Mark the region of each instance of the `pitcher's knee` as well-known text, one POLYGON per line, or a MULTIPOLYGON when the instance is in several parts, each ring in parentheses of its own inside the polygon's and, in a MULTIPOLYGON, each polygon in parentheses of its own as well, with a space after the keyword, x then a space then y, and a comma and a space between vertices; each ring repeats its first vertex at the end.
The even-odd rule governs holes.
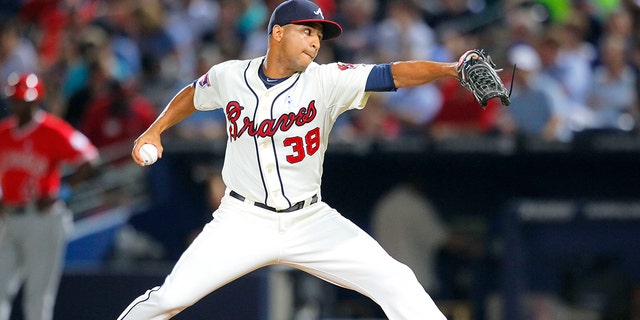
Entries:
POLYGON ((384 280, 388 281, 387 285, 391 287, 399 286, 403 287, 409 283, 417 282, 417 279, 413 271, 406 265, 402 263, 398 262, 391 268, 387 270, 387 274, 384 280))
POLYGON ((156 299, 156 303, 159 309, 163 310, 163 313, 169 315, 175 315, 187 308, 191 306, 193 303, 192 301, 185 298, 184 294, 174 293, 160 294, 156 299))
MULTIPOLYGON (((146 294, 140 297, 130 305, 129 310, 125 315, 135 315, 142 314, 155 317, 159 316, 163 319, 168 319, 176 315, 194 303, 184 298, 184 294, 180 294, 176 292, 170 292, 161 287, 156 287, 147 291, 146 294)), ((127 317, 123 315, 122 319, 127 319, 127 317)))

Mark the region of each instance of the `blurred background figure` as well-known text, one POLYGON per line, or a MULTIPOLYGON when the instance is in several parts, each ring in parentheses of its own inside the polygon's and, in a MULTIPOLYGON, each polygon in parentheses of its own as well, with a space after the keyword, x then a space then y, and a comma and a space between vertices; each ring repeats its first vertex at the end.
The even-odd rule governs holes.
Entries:
POLYGON ((339 2, 336 20, 340 23, 343 28, 343 33, 339 41, 334 43, 336 57, 337 61, 349 62, 356 61, 367 63, 375 63, 377 60, 376 51, 379 46, 376 16, 379 6, 379 2, 375 0, 354 0, 339 2))
POLYGON ((535 48, 539 56, 541 65, 538 77, 553 99, 555 104, 558 108, 559 126, 557 130, 557 140, 568 142, 572 140, 575 133, 591 125, 592 121, 592 115, 586 107, 585 103, 591 75, 591 62, 587 59, 585 54, 575 54, 576 58, 564 53, 565 59, 561 58, 564 43, 562 28, 551 25, 532 44, 535 48), (574 59, 577 61, 564 63, 564 60, 570 60, 574 59), (579 90, 573 90, 569 87, 580 88, 579 90), (578 77, 583 80, 574 80, 578 77), (577 91, 582 92, 577 95, 577 91))
POLYGON ((65 183, 73 187, 90 175, 98 159, 97 149, 87 138, 67 123, 41 109, 45 88, 39 77, 34 74, 11 74, 5 91, 8 97, 8 105, 12 115, 0 122, 0 320, 9 320, 11 313, 12 301, 24 282, 23 305, 25 320, 51 320, 59 281, 62 273, 64 252, 72 221, 72 213, 61 198, 61 172, 63 163, 70 163, 77 169, 65 183))
MULTIPOLYGON (((476 238, 478 236, 472 230, 453 226, 449 220, 453 213, 441 211, 428 196, 423 179, 408 171, 403 178, 380 196, 373 205, 370 217, 370 229, 375 239, 392 255, 412 269, 419 281, 436 301, 464 301, 465 297, 472 296, 479 281, 471 279, 463 280, 460 274, 465 272, 470 279, 480 272, 478 266, 484 254, 484 244, 476 238)), ((453 303, 449 306, 442 305, 446 316, 452 318, 473 319, 482 313, 479 309, 474 311, 467 303, 453 303)))
MULTIPOLYGON (((437 46, 435 32, 423 19, 419 9, 413 2, 406 0, 396 0, 387 3, 386 15, 378 24, 378 43, 376 57, 377 61, 419 60, 424 59, 431 60, 437 46)), ((413 136, 422 137, 425 133, 425 128, 442 106, 442 96, 435 83, 425 85, 411 88, 401 88, 394 92, 386 93, 387 99, 386 107, 401 123, 401 136, 413 136)))
MULTIPOLYGON (((11 73, 25 73, 37 71, 38 65, 38 56, 34 44, 27 38, 22 35, 19 30, 20 26, 18 19, 11 17, 7 17, 0 22, 0 88, 5 88, 7 84, 6 80, 11 73)), ((7 116, 9 112, 3 99, 0 103, 0 118, 7 116)))
POLYGON ((131 81, 132 73, 135 69, 123 56, 118 54, 116 43, 120 41, 119 37, 111 36, 105 27, 98 25, 89 25, 79 33, 69 56, 67 70, 62 78, 60 90, 64 100, 64 106, 60 112, 62 117, 78 129, 90 102, 97 97, 107 95, 109 91, 109 82, 115 80, 124 82, 131 81))
POLYGON ((437 297, 439 292, 440 286, 437 270, 437 254, 451 238, 452 233, 447 225, 442 219, 440 214, 423 193, 417 182, 405 182, 397 185, 380 198, 374 207, 371 217, 371 228, 374 238, 393 256, 410 267, 414 272, 419 281, 432 296, 437 297))
MULTIPOLYGON (((204 37, 211 34, 216 27, 215 22, 219 20, 219 7, 217 2, 202 0, 179 0, 181 1, 161 2, 164 7, 165 14, 164 27, 170 38, 175 44, 176 51, 175 60, 171 61, 155 62, 158 66, 158 72, 161 77, 173 76, 177 82, 184 83, 192 80, 199 75, 197 68, 198 52, 200 49, 200 43, 204 37)), ((175 88, 168 90, 173 92, 175 88)))
POLYGON ((432 55, 435 45, 436 38, 433 29, 423 20, 417 7, 410 0, 395 0, 389 2, 386 11, 386 16, 378 24, 378 34, 377 61, 399 61, 408 57, 414 59, 429 59, 432 55))
POLYGON ((556 73, 553 74, 554 78, 561 83, 563 89, 571 102, 584 105, 590 88, 590 81, 592 74, 592 70, 591 66, 597 57, 596 49, 591 43, 587 41, 586 26, 571 21, 549 28, 545 28, 545 34, 538 38, 551 39, 556 42, 557 50, 554 60, 548 63, 556 68, 556 73))
POLYGON ((128 162, 129 152, 123 150, 129 148, 132 141, 146 129, 154 120, 156 116, 156 109, 147 99, 128 88, 124 87, 119 81, 112 79, 105 83, 105 94, 93 96, 87 103, 87 107, 79 124, 79 128, 109 159, 119 161, 128 162))
POLYGON ((634 129, 638 120, 637 73, 629 62, 630 52, 624 37, 612 34, 605 36, 601 44, 600 54, 601 60, 594 68, 594 77, 590 79, 590 87, 587 105, 594 114, 594 128, 603 129, 630 131, 634 129))
MULTIPOLYGON (((427 134, 436 141, 449 138, 463 138, 476 136, 491 135, 496 129, 496 121, 502 109, 502 105, 494 99, 490 100, 486 108, 482 109, 470 91, 460 85, 458 79, 441 79, 438 84, 438 88, 441 99, 441 105, 434 116, 426 125, 427 134)), ((438 60, 443 61, 451 61, 465 53, 469 47, 475 47, 479 41, 477 35, 460 31, 453 27, 441 29, 441 44, 438 51, 438 60)))
MULTIPOLYGON (((196 113, 179 123, 173 128, 171 133, 177 137, 189 141, 195 141, 203 139, 210 140, 226 139, 226 119, 224 113, 220 112, 207 112, 205 113, 196 113)), ((200 49, 197 61, 197 71, 200 75, 206 73, 210 67, 223 61, 222 53, 220 46, 211 44, 200 49)), ((165 105, 171 99, 164 100, 165 105)), ((157 93, 162 95, 162 92, 157 93)), ((164 104, 161 108, 164 109, 164 104)))
POLYGON ((401 136, 406 137, 415 137, 422 138, 427 134, 425 129, 438 113, 442 107, 443 101, 443 97, 437 85, 435 84, 428 84, 420 87, 402 88, 395 92, 386 93, 386 107, 395 117, 400 122, 401 136))
POLYGON ((570 2, 571 8, 570 15, 567 20, 571 23, 579 27, 582 38, 587 41, 590 45, 589 53, 595 55, 598 53, 593 51, 598 42, 602 32, 602 20, 599 15, 597 4, 590 0, 571 0, 570 2))
POLYGON ((387 97, 386 93, 374 93, 371 94, 366 107, 358 112, 346 112, 343 117, 339 118, 334 128, 330 137, 332 141, 352 143, 393 142, 401 137, 403 130, 401 121, 387 107, 387 97))
POLYGON ((542 65, 537 51, 531 45, 521 44, 510 49, 509 56, 509 61, 518 67, 515 77, 511 99, 512 103, 510 107, 506 109, 498 123, 502 132, 509 135, 538 138, 552 141, 558 139, 558 135, 561 125, 560 111, 562 99, 560 97, 560 85, 552 79, 539 75, 542 65))
MULTIPOLYGON (((268 12, 271 12, 282 2, 278 0, 265 0, 261 1, 264 6, 261 6, 258 2, 255 6, 255 10, 251 10, 252 14, 246 16, 253 18, 248 21, 254 20, 253 23, 249 24, 253 28, 245 29, 245 33, 242 38, 243 38, 242 49, 239 55, 240 58, 250 58, 259 56, 266 52, 267 46, 267 38, 265 35, 268 24, 268 12), (262 21, 262 23, 258 25, 255 21, 262 21)), ((329 14, 325 11, 325 15, 329 14)))

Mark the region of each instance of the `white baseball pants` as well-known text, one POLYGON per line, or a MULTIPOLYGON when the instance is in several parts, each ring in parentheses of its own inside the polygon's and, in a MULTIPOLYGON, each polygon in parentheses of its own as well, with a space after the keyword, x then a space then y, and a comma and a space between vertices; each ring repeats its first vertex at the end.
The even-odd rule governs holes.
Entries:
POLYGON ((359 292, 379 304, 390 320, 445 320, 444 316, 417 280, 414 274, 408 267, 389 256, 371 236, 323 202, 292 212, 278 213, 266 210, 225 195, 218 210, 213 213, 213 218, 180 258, 161 286, 151 289, 133 301, 119 316, 119 320, 150 320, 169 319, 223 285, 259 268, 274 264, 285 264, 302 270, 327 281, 359 292))

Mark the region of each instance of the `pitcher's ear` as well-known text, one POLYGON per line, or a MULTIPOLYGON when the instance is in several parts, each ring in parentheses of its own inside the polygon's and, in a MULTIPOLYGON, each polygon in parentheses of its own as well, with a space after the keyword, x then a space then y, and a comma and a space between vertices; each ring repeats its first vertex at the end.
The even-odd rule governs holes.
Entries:
POLYGON ((284 27, 276 24, 277 25, 274 25, 271 31, 270 35, 274 40, 279 41, 282 39, 284 32, 284 27))

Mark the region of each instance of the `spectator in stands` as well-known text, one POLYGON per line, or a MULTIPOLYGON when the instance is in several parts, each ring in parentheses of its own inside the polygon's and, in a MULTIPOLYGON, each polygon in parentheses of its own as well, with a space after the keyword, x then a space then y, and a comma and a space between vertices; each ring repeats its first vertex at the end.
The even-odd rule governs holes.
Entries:
POLYGON ((419 281, 432 295, 437 296, 439 287, 438 277, 436 267, 438 251, 443 248, 452 235, 451 231, 429 199, 423 194, 417 181, 398 184, 380 198, 374 206, 371 218, 372 233, 375 239, 392 255, 402 262, 408 265, 414 272, 419 281))
POLYGON ((533 8, 540 9, 540 5, 536 6, 527 5, 527 2, 523 1, 504 1, 503 3, 504 11, 510 13, 506 17, 505 27, 510 31, 505 34, 509 37, 508 42, 509 47, 521 44, 530 44, 534 43, 540 33, 541 33, 543 26, 539 13, 533 10, 533 8))
MULTIPOLYGON (((437 140, 448 138, 464 137, 486 135, 491 133, 496 127, 496 121, 501 109, 501 104, 492 98, 487 107, 483 110, 470 91, 459 85, 458 79, 442 79, 438 85, 442 99, 441 107, 425 128, 431 137, 437 140)), ((460 56, 467 50, 468 46, 476 46, 477 42, 476 36, 453 29, 443 29, 447 36, 442 38, 442 44, 440 52, 441 59, 447 59, 454 56, 460 56)))
MULTIPOLYGON (((11 73, 25 73, 38 71, 38 55, 33 43, 28 39, 20 35, 19 31, 20 25, 18 19, 13 18, 9 18, 0 22, 0 88, 4 88, 7 84, 6 80, 11 73)), ((0 102, 0 119, 8 115, 8 110, 3 99, 0 102)))
MULTIPOLYGON (((423 20, 419 9, 410 0, 397 0, 389 3, 386 17, 378 25, 378 34, 377 59, 389 61, 430 59, 436 47, 435 32, 423 20)), ((411 88, 402 88, 386 94, 388 96, 386 108, 401 121, 403 134, 408 136, 415 135, 420 136, 424 135, 424 129, 441 107, 442 97, 434 82, 423 86, 411 88)))
MULTIPOLYGON (((267 41, 264 36, 264 33, 269 22, 265 20, 261 28, 256 28, 251 32, 245 36, 245 39, 242 44, 242 48, 238 58, 245 59, 258 56, 265 52, 267 48, 267 41)), ((270 12, 281 3, 277 0, 264 0, 264 3, 267 7, 267 11, 270 12)), ((210 44, 213 45, 218 45, 216 44, 210 44)))
POLYGON ((168 75, 166 70, 162 66, 162 62, 157 60, 152 56, 148 55, 141 59, 141 71, 132 86, 132 90, 134 90, 146 98, 156 109, 157 114, 166 106, 167 101, 170 101, 173 97, 175 89, 186 82, 176 80, 175 75, 168 75))
MULTIPOLYGON (((226 138, 226 119, 223 113, 211 112, 196 114, 177 124, 173 129, 172 134, 182 139, 191 140, 197 140, 206 139, 213 140, 221 138, 226 138)), ((218 45, 209 45, 200 49, 197 66, 197 71, 200 75, 206 73, 211 66, 223 61, 222 54, 218 45)), ((167 92, 160 91, 152 95, 163 95, 167 92)), ((161 102, 165 104, 172 97, 167 97, 170 98, 161 102)), ((160 108, 164 108, 163 104, 160 108)), ((169 92, 175 92, 174 90, 169 92)))
POLYGON ((343 119, 339 119, 332 130, 330 137, 331 141, 350 142, 364 142, 397 141, 401 136, 403 128, 401 122, 397 119, 395 115, 386 108, 387 102, 387 95, 384 93, 372 93, 367 104, 367 108, 354 113, 348 112, 344 114, 343 119))
POLYGON ((44 71, 48 71, 62 59, 64 33, 69 21, 69 12, 62 1, 38 0, 23 1, 19 14, 20 18, 29 25, 33 27, 40 36, 31 38, 33 39, 38 52, 40 70, 44 71))
POLYGON ((412 268, 421 284, 435 296, 444 295, 447 290, 440 281, 440 274, 437 267, 439 263, 438 258, 447 253, 463 258, 475 259, 483 255, 483 244, 475 242, 471 239, 472 235, 465 232, 453 230, 449 225, 444 216, 427 196, 423 187, 423 181, 412 172, 408 172, 405 178, 395 185, 377 200, 373 208, 370 222, 373 236, 387 251, 412 268))
POLYGON ((590 43, 586 39, 584 27, 575 23, 568 22, 561 25, 557 28, 547 28, 544 36, 548 39, 555 38, 554 40, 558 45, 558 51, 555 60, 555 65, 561 68, 562 72, 556 75, 556 79, 560 82, 568 97, 573 102, 579 104, 584 105, 590 88, 590 79, 592 76, 591 64, 595 61, 597 54, 597 49, 590 43))
MULTIPOLYGON (((239 30, 238 22, 242 13, 243 8, 239 1, 231 0, 219 0, 220 9, 219 20, 217 24, 217 28, 214 32, 211 40, 220 47, 220 51, 225 60, 229 58, 239 57, 242 52, 244 42, 240 35, 239 30)), ((264 43, 266 49, 266 40, 262 39, 264 43)))
POLYGON ((442 95, 442 105, 431 121, 426 125, 426 129, 430 137, 438 140, 450 138, 465 138, 477 136, 489 135, 495 132, 497 119, 502 111, 500 103, 493 98, 484 110, 468 90, 460 86, 457 80, 453 79, 448 79, 443 81, 439 85, 439 89, 442 95))
POLYGON ((436 37, 432 28, 423 21, 419 10, 408 0, 396 0, 388 3, 387 13, 385 17, 378 25, 378 44, 377 49, 378 57, 378 61, 399 61, 406 58, 415 59, 430 59, 435 46, 436 37))
MULTIPOLYGON (((258 29, 263 30, 262 28, 267 21, 269 13, 263 1, 261 0, 239 0, 241 12, 238 18, 237 23, 237 30, 240 38, 244 40, 249 34, 258 29)), ((328 12, 324 14, 328 14, 328 12)))
MULTIPOLYGON (((634 21, 632 20, 631 11, 622 6, 614 11, 609 15, 607 16, 603 27, 601 41, 608 35, 617 35, 622 37, 627 41, 626 45, 634 45, 632 44, 634 33, 634 21)), ((602 46, 602 42, 597 45, 602 46)))
POLYGON ((473 18, 474 11, 475 13, 486 4, 484 0, 477 1, 457 0, 411 0, 415 5, 419 7, 427 23, 435 29, 445 28, 452 25, 456 25, 461 26, 466 29, 469 29, 474 25, 473 18))
POLYGON ((105 6, 104 13, 90 22, 103 28, 107 33, 109 43, 109 47, 118 64, 118 68, 112 71, 114 76, 121 81, 129 81, 141 72, 142 56, 140 45, 137 38, 141 22, 136 16, 136 2, 124 0, 112 0, 101 4, 105 6))
POLYGON ((99 24, 91 24, 79 32, 74 44, 74 56, 68 62, 67 70, 62 89, 66 104, 62 114, 67 121, 71 123, 74 127, 78 128, 90 101, 108 93, 110 80, 131 83, 133 75, 131 74, 134 70, 129 62, 118 53, 114 44, 114 40, 119 38, 110 33, 103 25, 107 23, 103 21, 99 24))
POLYGON ((141 59, 154 59, 161 62, 162 66, 169 66, 173 68, 169 73, 178 76, 181 71, 180 61, 178 58, 178 48, 176 43, 169 32, 165 28, 167 13, 163 4, 158 0, 145 1, 135 2, 134 17, 138 22, 136 30, 133 37, 140 48, 141 59))
POLYGON ((377 61, 376 52, 379 45, 377 41, 378 35, 375 18, 378 8, 378 1, 374 0, 353 0, 351 1, 342 1, 339 5, 337 20, 344 28, 342 36, 334 41, 336 56, 336 60, 348 62, 355 61, 360 61, 364 63, 373 63, 377 61))
POLYGON ((551 26, 537 40, 535 46, 540 58, 541 66, 538 77, 548 91, 553 100, 553 105, 557 106, 558 116, 560 118, 557 139, 564 141, 572 140, 575 131, 580 131, 591 125, 593 116, 586 106, 586 95, 590 85, 591 71, 590 63, 586 58, 586 54, 582 54, 577 51, 571 54, 566 51, 565 59, 572 55, 579 61, 564 63, 560 57, 564 40, 562 39, 563 27, 551 26), (581 81, 573 80, 580 76, 581 81), (588 86, 583 88, 586 82, 588 86))
MULTIPOLYGON (((167 78, 170 76, 178 82, 182 84, 186 81, 191 81, 197 74, 197 63, 199 43, 206 35, 212 33, 215 25, 213 22, 219 20, 217 2, 200 0, 192 1, 177 1, 165 2, 166 17, 163 26, 173 43, 175 43, 176 54, 173 62, 174 68, 166 68, 167 63, 163 64, 148 55, 144 59, 154 62, 157 66, 160 77, 167 78), (167 74, 166 70, 174 73, 172 74, 167 74)), ((175 88, 167 90, 173 92, 175 88)))
POLYGON ((7 84, 6 80, 11 73, 25 73, 37 71, 38 67, 38 55, 32 42, 21 35, 19 29, 21 25, 17 19, 10 19, 0 22, 0 84, 4 88, 7 84))
POLYGON ((103 95, 94 97, 88 104, 78 128, 101 150, 105 158, 112 160, 120 160, 125 161, 129 154, 128 150, 133 140, 147 128, 154 120, 156 116, 156 109, 148 100, 125 87, 118 81, 112 79, 108 82, 108 91, 103 95))
POLYGON ((443 97, 441 92, 436 84, 429 84, 420 87, 402 88, 394 92, 387 93, 387 102, 386 107, 400 122, 402 135, 409 136, 423 137, 427 133, 425 129, 439 112, 443 104, 443 97))
POLYGON ((595 128, 629 131, 635 128, 639 113, 636 88, 637 74, 633 69, 627 58, 629 51, 624 38, 618 35, 607 35, 602 43, 600 52, 601 62, 595 67, 590 89, 590 95, 588 99, 588 106, 595 114, 595 128))
POLYGON ((571 0, 571 11, 568 20, 573 24, 579 27, 583 39, 590 43, 594 47, 597 45, 602 32, 602 24, 597 12, 595 2, 588 0, 571 0))
POLYGON ((559 129, 561 125, 559 111, 560 106, 555 104, 559 99, 554 99, 553 92, 558 92, 560 85, 551 78, 540 76, 541 64, 538 52, 531 46, 523 44, 514 47, 508 52, 510 62, 518 66, 518 72, 516 72, 511 100, 512 104, 502 115, 498 123, 502 132, 509 135, 517 135, 525 137, 540 138, 551 141, 557 140, 559 129))
POLYGON ((114 79, 121 81, 126 81, 132 79, 130 65, 126 62, 115 52, 112 41, 114 38, 103 27, 96 25, 89 25, 80 32, 75 40, 73 57, 70 57, 61 88, 62 94, 65 99, 65 106, 61 112, 65 119, 77 129, 83 113, 86 109, 88 101, 94 97, 105 93, 108 89, 107 80, 114 79))

